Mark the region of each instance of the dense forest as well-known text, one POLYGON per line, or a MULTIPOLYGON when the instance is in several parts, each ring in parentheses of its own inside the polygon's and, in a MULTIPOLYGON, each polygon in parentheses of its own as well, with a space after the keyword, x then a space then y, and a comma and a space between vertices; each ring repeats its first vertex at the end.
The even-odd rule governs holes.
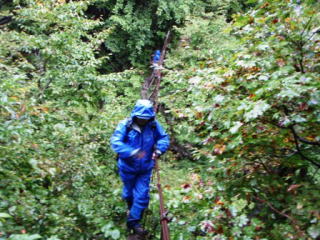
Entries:
MULTIPOLYGON (((126 239, 126 205, 121 199, 121 183, 117 172, 116 157, 110 146, 110 138, 119 121, 128 117, 140 93, 143 82, 151 73, 150 63, 152 54, 156 49, 161 49, 167 32, 172 31, 163 66, 157 117, 171 137, 170 151, 160 158, 161 174, 165 203, 172 219, 169 225, 171 239, 178 240, 251 240, 320 239, 320 13, 320 2, 316 0, 148 0, 0 0, 0 240, 126 239)), ((160 239, 159 202, 155 181, 151 185, 151 202, 144 218, 144 226, 151 232, 149 239, 160 239)))

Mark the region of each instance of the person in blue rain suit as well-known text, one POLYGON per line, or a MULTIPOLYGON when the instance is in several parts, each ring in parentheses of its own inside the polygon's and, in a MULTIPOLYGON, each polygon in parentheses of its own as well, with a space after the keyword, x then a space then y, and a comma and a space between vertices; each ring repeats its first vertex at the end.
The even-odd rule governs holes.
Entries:
POLYGON ((161 51, 160 50, 156 50, 154 53, 153 58, 153 64, 158 64, 159 60, 160 62, 161 55, 161 51))
POLYGON ((147 232, 141 227, 140 222, 143 212, 149 203, 149 187, 152 170, 155 164, 154 159, 166 152, 169 146, 169 137, 160 124, 155 118, 155 114, 152 103, 148 100, 138 100, 131 114, 131 117, 119 123, 111 138, 111 144, 112 148, 118 155, 118 164, 119 174, 123 184, 123 189, 122 198, 127 201, 129 212, 127 220, 127 225, 129 229, 133 229, 136 234, 145 235, 147 232))

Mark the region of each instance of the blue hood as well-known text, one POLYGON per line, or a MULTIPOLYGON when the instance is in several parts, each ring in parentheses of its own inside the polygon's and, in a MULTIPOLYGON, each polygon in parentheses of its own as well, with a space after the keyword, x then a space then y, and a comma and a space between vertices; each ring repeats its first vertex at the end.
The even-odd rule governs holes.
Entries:
POLYGON ((138 100, 132 112, 131 111, 131 116, 132 118, 136 117, 144 119, 152 119, 156 116, 155 115, 152 102, 148 100, 144 99, 139 99, 141 100, 138 100))

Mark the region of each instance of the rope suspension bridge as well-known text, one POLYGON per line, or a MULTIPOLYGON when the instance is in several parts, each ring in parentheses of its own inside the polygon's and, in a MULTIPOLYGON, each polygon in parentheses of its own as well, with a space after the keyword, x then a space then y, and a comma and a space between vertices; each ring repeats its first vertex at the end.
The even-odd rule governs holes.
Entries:
MULTIPOLYGON (((168 31, 165 39, 161 53, 160 58, 157 62, 153 62, 153 70, 150 76, 146 78, 142 86, 141 91, 141 98, 151 100, 154 104, 154 109, 157 113, 159 105, 158 100, 159 93, 161 80, 161 71, 163 68, 163 64, 165 56, 169 42, 171 33, 172 32, 168 31)), ((161 235, 161 240, 170 240, 169 229, 168 224, 170 220, 168 216, 168 212, 164 206, 164 200, 162 188, 161 183, 160 173, 160 169, 158 159, 155 159, 155 166, 154 170, 157 180, 157 184, 156 184, 159 196, 160 215, 161 235)), ((133 234, 134 235, 129 235, 127 239, 130 240, 148 239, 148 236, 144 237, 133 234)))

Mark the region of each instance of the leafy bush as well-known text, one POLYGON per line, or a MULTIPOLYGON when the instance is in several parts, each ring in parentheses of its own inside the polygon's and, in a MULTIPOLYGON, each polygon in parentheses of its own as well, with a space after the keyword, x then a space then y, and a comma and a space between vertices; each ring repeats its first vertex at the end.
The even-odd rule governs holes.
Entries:
POLYGON ((218 18, 192 19, 187 27, 179 30, 183 36, 179 48, 172 51, 166 62, 167 71, 165 77, 166 85, 162 97, 175 125, 174 132, 182 142, 189 142, 194 155, 206 170, 202 169, 199 186, 191 189, 184 199, 188 201, 187 209, 176 211, 181 214, 188 213, 195 209, 201 209, 188 218, 187 223, 199 228, 215 239, 226 239, 230 237, 238 239, 298 239, 317 238, 319 233, 315 230, 319 224, 317 218, 320 201, 316 190, 319 183, 319 119, 319 72, 317 68, 319 61, 319 32, 319 13, 313 10, 320 6, 312 1, 300 4, 277 1, 272 2, 261 1, 257 7, 245 14, 236 14, 231 27, 218 18), (200 193, 201 199, 196 198, 200 193))
MULTIPOLYGON (((199 238, 204 239, 313 239, 319 238, 319 140, 319 23, 319 13, 314 10, 320 5, 315 0, 302 3, 275 1, 179 1, 123 1, 117 0, 53 1, 14 0, 4 3, 0 15, 12 15, 12 20, 0 27, 0 239, 120 239, 124 234, 125 205, 120 201, 120 183, 116 175, 114 155, 109 147, 109 138, 116 124, 128 115, 139 93, 151 52, 161 46, 164 33, 173 26, 176 35, 165 63, 164 78, 160 99, 165 106, 163 119, 172 124, 171 133, 193 153, 194 163, 173 161, 166 170, 174 179, 168 179, 164 188, 167 203, 175 217, 170 227, 173 239, 199 238), (242 11, 249 6, 257 6, 247 12, 242 11)), ((153 197, 150 212, 158 214, 157 198, 153 197)), ((154 217, 147 227, 158 222, 154 217)), ((177 160, 172 153, 169 158, 177 160)))
MULTIPOLYGON (((117 122, 126 116, 127 112, 138 97, 135 93, 140 87, 141 75, 135 71, 127 71, 117 74, 99 75, 97 71, 106 57, 95 57, 104 35, 93 35, 89 32, 101 24, 100 20, 88 20, 84 14, 88 4, 84 2, 59 3, 55 1, 29 2, 20 1, 21 5, 14 10, 14 21, 1 27, 0 48, 0 89, 0 117, 1 121, 0 132, 0 183, 1 187, 0 224, 1 237, 13 239, 35 239, 39 238, 66 239, 93 238, 105 233, 106 225, 117 222, 124 217, 125 210, 120 198, 120 182, 114 177, 116 173, 114 155, 109 147, 109 138, 117 122)), ((117 229, 113 229, 113 235, 117 229)))

